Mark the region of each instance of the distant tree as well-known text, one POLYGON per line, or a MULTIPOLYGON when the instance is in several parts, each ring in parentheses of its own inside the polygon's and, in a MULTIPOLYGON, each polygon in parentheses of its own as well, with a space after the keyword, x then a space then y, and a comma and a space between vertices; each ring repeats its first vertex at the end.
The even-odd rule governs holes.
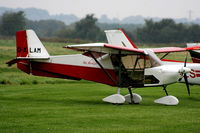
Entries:
MULTIPOLYGON (((133 41, 134 43, 137 39, 136 32, 138 28, 140 28, 144 26, 141 24, 119 24, 103 23, 98 23, 96 24, 102 31, 107 30, 120 29, 120 28, 125 30, 125 31, 128 35, 133 41)), ((106 37, 105 40, 102 41, 106 41, 106 37)))
POLYGON ((90 14, 86 15, 86 17, 82 19, 78 22, 75 23, 75 31, 74 33, 76 37, 81 39, 92 40, 96 41, 98 40, 102 40, 103 34, 103 33, 100 29, 96 24, 97 20, 98 19, 94 17, 94 14, 90 14))
POLYGON ((152 19, 149 20, 145 20, 145 26, 141 28, 138 28, 137 31, 137 37, 139 41, 144 42, 154 42, 155 40, 154 36, 155 38, 158 34, 158 32, 157 28, 154 23, 152 19))
POLYGON ((164 19, 158 22, 154 22, 151 20, 146 20, 145 22, 145 26, 141 28, 138 28, 137 32, 137 36, 138 40, 142 42, 153 43, 178 43, 189 42, 200 41, 199 37, 200 35, 200 25, 194 24, 187 25, 181 23, 177 24, 171 19, 164 19))
POLYGON ((61 30, 66 28, 66 26, 64 22, 56 20, 43 20, 37 21, 27 20, 26 23, 26 28, 28 29, 32 29, 41 37, 50 37, 55 36, 57 32, 61 30))
POLYGON ((193 24, 189 26, 187 32, 187 41, 190 42, 200 42, 200 25, 194 24, 193 24))
POLYGON ((0 30, 0 34, 4 36, 14 36, 16 32, 16 31, 25 29, 25 24, 26 26, 24 12, 22 11, 18 11, 20 12, 7 12, 2 15, 1 19, 0 30))
POLYGON ((95 18, 93 14, 87 14, 86 17, 75 23, 68 26, 64 29, 61 30, 57 33, 58 37, 67 38, 78 39, 85 40, 96 41, 100 41, 105 40, 105 36, 102 30, 96 25, 97 19, 98 18, 95 18))

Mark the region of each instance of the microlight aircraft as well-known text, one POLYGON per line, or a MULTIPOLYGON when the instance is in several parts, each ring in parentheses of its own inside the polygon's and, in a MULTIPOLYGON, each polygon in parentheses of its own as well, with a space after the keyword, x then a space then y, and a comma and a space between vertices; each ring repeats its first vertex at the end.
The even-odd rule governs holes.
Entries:
MULTIPOLYGON (((138 49, 135 45, 122 30, 115 30, 105 31, 109 43, 94 43, 74 45, 68 45, 63 48, 66 48, 84 52, 81 54, 54 56, 50 56, 45 48, 33 30, 25 30, 16 32, 16 58, 6 63, 10 66, 13 64, 17 63, 17 68, 29 74, 40 76, 79 80, 83 79, 105 84, 115 87, 118 87, 118 93, 104 98, 103 101, 115 104, 122 104, 126 101, 130 103, 140 103, 142 99, 140 95, 132 92, 132 88, 151 87, 163 86, 163 88, 167 94, 166 86, 178 82, 185 82, 190 95, 189 83, 193 84, 198 83, 190 78, 186 75, 190 73, 194 70, 200 69, 200 64, 191 63, 187 63, 187 57, 184 63, 165 63, 158 58, 155 53, 163 53, 183 51, 194 50, 200 49, 200 47, 198 46, 183 48, 176 47, 149 49, 138 49), (126 96, 121 96, 119 88, 128 88, 129 92, 126 96)), ((177 105, 179 101, 175 96, 166 96, 154 101, 157 103, 168 105, 177 105)))

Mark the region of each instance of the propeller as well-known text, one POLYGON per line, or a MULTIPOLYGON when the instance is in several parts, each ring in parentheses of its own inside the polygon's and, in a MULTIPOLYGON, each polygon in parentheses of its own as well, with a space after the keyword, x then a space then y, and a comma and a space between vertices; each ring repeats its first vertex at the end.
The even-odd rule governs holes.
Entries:
POLYGON ((190 89, 188 80, 187 76, 187 72, 188 74, 191 70, 191 69, 186 67, 187 61, 187 57, 188 53, 187 52, 184 64, 184 68, 183 66, 181 70, 180 68, 180 71, 179 71, 182 76, 183 74, 183 77, 179 78, 179 81, 183 80, 181 79, 184 78, 187 89, 188 94, 190 97, 190 89))
MULTIPOLYGON (((184 78, 186 85, 188 93, 189 97, 190 95, 190 90, 188 80, 186 73, 184 73, 184 78)), ((187 52, 184 64, 184 67, 186 67, 187 60, 188 52, 187 52)))
POLYGON ((186 85, 188 94, 190 97, 190 90, 188 81, 187 76, 188 75, 184 74, 184 78, 186 85))

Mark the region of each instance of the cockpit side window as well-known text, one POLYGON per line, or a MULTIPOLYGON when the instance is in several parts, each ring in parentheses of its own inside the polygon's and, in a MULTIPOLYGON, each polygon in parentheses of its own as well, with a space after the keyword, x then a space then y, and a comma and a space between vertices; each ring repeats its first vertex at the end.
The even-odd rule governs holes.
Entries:
POLYGON ((128 56, 123 56, 122 58, 122 62, 124 65, 126 69, 130 69, 141 70, 143 69, 152 67, 152 62, 149 57, 150 56, 142 55, 126 55, 128 56))

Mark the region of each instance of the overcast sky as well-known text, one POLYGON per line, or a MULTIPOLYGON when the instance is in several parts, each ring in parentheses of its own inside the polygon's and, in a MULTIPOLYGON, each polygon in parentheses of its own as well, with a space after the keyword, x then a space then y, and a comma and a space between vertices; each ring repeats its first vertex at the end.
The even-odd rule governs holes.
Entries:
POLYGON ((48 10, 50 14, 61 14, 59 13, 68 14, 74 14, 79 17, 83 17, 87 14, 90 13, 94 13, 96 17, 99 17, 104 14, 108 15, 111 18, 115 17, 122 18, 129 16, 141 15, 147 17, 155 17, 174 18, 189 17, 189 10, 191 10, 192 14, 191 12, 192 19, 194 19, 198 17, 200 18, 200 0, 0 0, 0 6, 3 6, 13 8, 27 8, 32 7, 44 9, 48 10))

